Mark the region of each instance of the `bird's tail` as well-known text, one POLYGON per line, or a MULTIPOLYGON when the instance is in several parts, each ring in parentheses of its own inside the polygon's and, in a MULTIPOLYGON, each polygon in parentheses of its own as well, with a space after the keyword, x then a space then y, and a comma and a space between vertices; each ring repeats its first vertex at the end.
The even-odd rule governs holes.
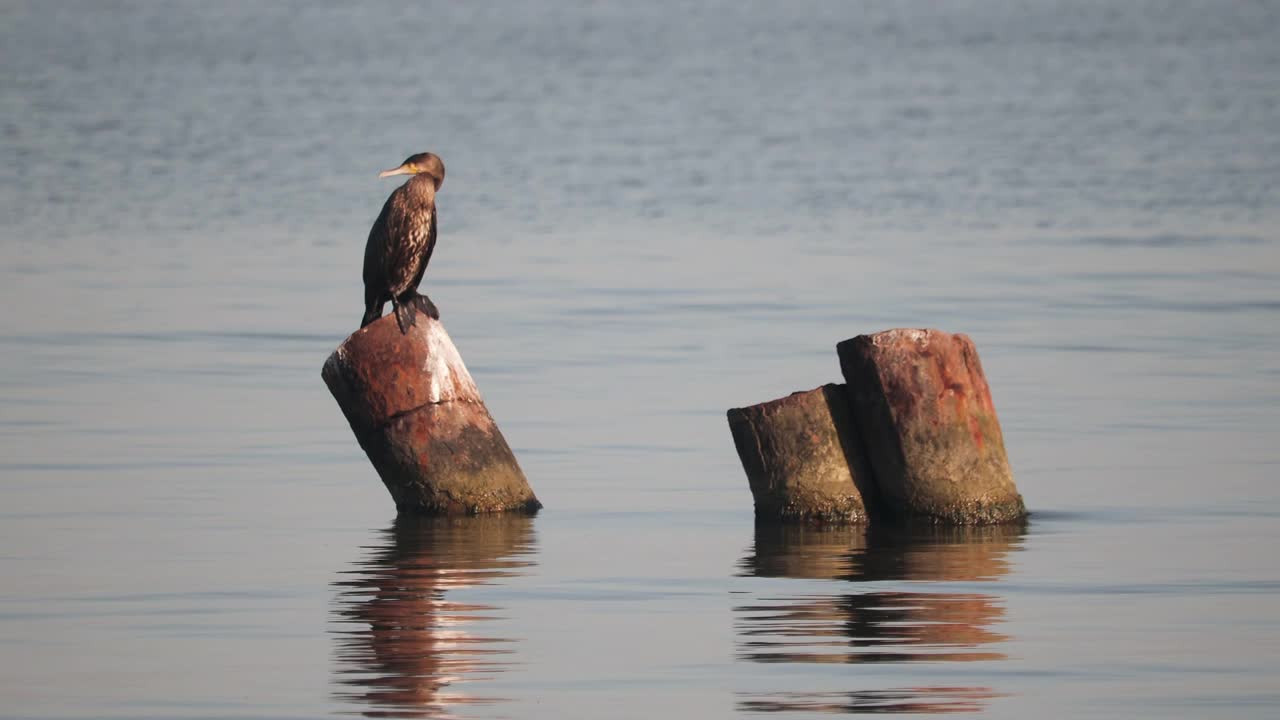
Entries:
POLYGON ((401 302, 397 300, 393 300, 393 308, 399 328, 402 334, 407 334, 408 328, 415 325, 416 316, 415 307, 416 303, 411 300, 408 302, 401 302))
POLYGON ((380 296, 377 291, 371 288, 366 285, 365 292, 365 305, 366 309, 362 319, 361 327, 363 328, 377 320, 381 317, 383 307, 386 301, 380 296))

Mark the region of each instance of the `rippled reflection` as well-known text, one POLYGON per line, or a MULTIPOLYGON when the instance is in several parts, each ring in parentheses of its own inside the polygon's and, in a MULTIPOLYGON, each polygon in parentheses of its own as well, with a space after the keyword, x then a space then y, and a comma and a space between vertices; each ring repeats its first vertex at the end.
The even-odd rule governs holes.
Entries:
MULTIPOLYGON (((1020 545, 1023 527, 883 529, 782 527, 758 525, 754 546, 740 566, 745 576, 847 581, 832 592, 760 598, 735 608, 739 660, 764 663, 822 663, 841 664, 986 661, 1005 659, 997 644, 1006 637, 993 629, 1004 618, 1003 600, 989 593, 905 590, 900 586, 882 590, 865 589, 864 582, 889 581, 973 582, 998 579, 1008 572, 1009 553, 1020 545)), ((795 711, 845 713, 902 712, 935 713, 977 711, 998 692, 986 687, 935 687, 930 686, 829 692, 739 693, 739 710, 761 712, 795 711)))
POLYGON ((450 709, 462 704, 493 703, 503 699, 470 691, 467 687, 508 668, 515 640, 484 635, 483 621, 496 619, 501 609, 489 605, 460 603, 450 599, 450 591, 498 582, 533 564, 534 536, 531 518, 520 516, 490 516, 454 519, 400 517, 335 584, 334 613, 335 659, 339 700, 365 705, 364 715, 371 717, 450 717, 450 709))
POLYGON ((913 687, 895 690, 836 693, 778 693, 753 699, 754 695, 742 694, 738 709, 756 712, 787 712, 791 711, 857 714, 886 713, 912 713, 935 714, 980 712, 984 707, 983 701, 998 696, 988 689, 961 687, 913 687))

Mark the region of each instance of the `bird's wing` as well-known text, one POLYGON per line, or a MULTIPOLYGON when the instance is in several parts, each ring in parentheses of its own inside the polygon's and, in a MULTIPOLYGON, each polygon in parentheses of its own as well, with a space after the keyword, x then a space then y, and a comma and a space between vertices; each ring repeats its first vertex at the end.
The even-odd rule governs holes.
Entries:
POLYGON ((430 226, 426 248, 423 254, 422 265, 422 271, 424 271, 431 258, 433 252, 436 245, 438 223, 437 216, 437 212, 433 204, 430 215, 430 226))
POLYGON ((385 255, 385 250, 388 237, 387 232, 387 220, 394 196, 394 192, 384 204, 378 217, 374 222, 370 231, 365 250, 362 277, 366 287, 384 285, 386 281, 382 259, 385 255))
POLYGON ((421 253, 421 262, 418 264, 416 273, 413 277, 410 288, 417 289, 424 275, 432 255, 436 242, 438 224, 436 211, 433 206, 429 215, 429 220, 430 226, 427 232, 427 237, 425 249, 421 253))

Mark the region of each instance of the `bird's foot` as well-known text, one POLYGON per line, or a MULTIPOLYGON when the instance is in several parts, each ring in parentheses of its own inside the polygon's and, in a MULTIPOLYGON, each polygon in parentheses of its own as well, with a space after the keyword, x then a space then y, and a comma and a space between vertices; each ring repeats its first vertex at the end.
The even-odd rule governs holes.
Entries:
POLYGON ((424 294, 416 294, 413 301, 419 309, 432 319, 438 320, 440 316, 437 306, 431 301, 429 297, 424 294))
POLYGON ((393 305, 394 312, 399 329, 402 335, 407 334, 409 328, 415 326, 415 303, 411 302, 395 302, 393 305))

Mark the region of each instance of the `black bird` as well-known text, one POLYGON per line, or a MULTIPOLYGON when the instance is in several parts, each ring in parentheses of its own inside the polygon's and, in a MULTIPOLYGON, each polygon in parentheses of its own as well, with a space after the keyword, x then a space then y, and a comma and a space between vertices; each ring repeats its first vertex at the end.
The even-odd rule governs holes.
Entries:
POLYGON ((427 296, 418 294, 417 290, 436 244, 437 230, 435 195, 445 178, 445 168, 440 158, 431 152, 410 155, 400 166, 381 172, 379 176, 412 175, 410 179, 390 195, 370 231, 365 252, 363 271, 366 310, 362 322, 362 327, 378 319, 386 302, 391 301, 400 331, 404 334, 415 324, 416 311, 421 310, 434 319, 439 319, 438 310, 427 296))

